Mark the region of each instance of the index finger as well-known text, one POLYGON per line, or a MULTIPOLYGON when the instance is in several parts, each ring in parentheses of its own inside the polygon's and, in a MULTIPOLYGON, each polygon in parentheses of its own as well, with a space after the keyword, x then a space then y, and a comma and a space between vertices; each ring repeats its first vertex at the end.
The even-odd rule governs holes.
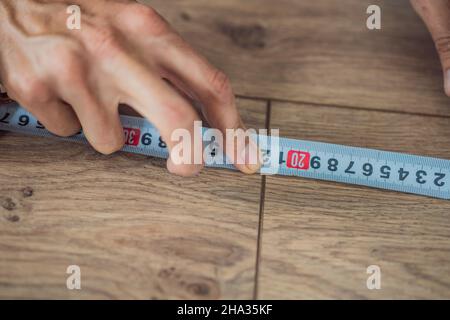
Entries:
MULTIPOLYGON (((225 137, 227 129, 232 129, 237 133, 242 132, 237 129, 246 129, 238 111, 230 81, 224 73, 213 66, 203 57, 195 52, 182 38, 175 34, 170 36, 171 45, 166 47, 163 53, 156 53, 161 62, 160 63, 170 81, 185 91, 193 94, 195 98, 202 103, 202 110, 205 117, 211 126, 221 130, 225 137)), ((254 173, 259 169, 260 165, 258 157, 259 151, 253 141, 249 141, 245 144, 234 143, 234 150, 225 150, 231 158, 236 160, 235 164, 237 168, 246 173, 254 173), (252 157, 257 160, 255 164, 248 160, 252 157)))
POLYGON ((195 125, 195 121, 200 121, 200 117, 190 103, 158 76, 155 71, 127 56, 122 56, 120 61, 114 71, 114 77, 116 84, 120 91, 121 97, 120 102, 131 106, 138 112, 150 121, 159 131, 163 139, 169 148, 170 154, 167 164, 169 171, 181 175, 190 175, 198 173, 201 169, 203 165, 202 157, 202 149, 201 138, 196 144, 194 139, 198 136, 198 129, 195 125), (183 142, 183 146, 188 146, 190 150, 183 148, 182 154, 174 153, 174 148, 183 142), (187 144, 183 139, 190 139, 187 144))

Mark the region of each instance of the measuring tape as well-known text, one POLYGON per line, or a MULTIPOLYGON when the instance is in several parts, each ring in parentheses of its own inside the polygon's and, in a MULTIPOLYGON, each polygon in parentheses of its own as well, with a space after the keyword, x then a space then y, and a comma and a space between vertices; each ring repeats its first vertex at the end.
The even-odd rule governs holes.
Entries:
MULTIPOLYGON (((352 147, 318 142, 279 138, 278 150, 274 151, 269 147, 261 149, 264 156, 264 161, 261 172, 331 181, 392 190, 444 199, 450 199, 450 160, 419 156, 362 148, 352 147)), ((167 147, 155 127, 143 118, 131 117, 122 115, 121 119, 126 139, 126 143, 122 151, 163 158, 168 158, 169 154, 167 147)), ((43 127, 31 114, 14 102, 9 103, 0 107, 0 129, 15 132, 41 136, 54 136, 43 127)), ((78 142, 87 143, 85 136, 82 132, 71 137, 61 139, 78 142)), ((206 166, 234 169, 233 165, 225 163, 211 163, 206 166)), ((212 147, 210 156, 215 158, 217 149, 212 147)), ((262 136, 256 136, 260 141, 262 136)), ((264 136, 266 140, 271 138, 264 136)))

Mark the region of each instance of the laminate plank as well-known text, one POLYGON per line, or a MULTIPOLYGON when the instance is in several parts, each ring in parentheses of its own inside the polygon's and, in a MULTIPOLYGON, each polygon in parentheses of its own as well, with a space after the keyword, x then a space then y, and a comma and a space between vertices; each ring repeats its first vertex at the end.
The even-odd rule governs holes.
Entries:
MULTIPOLYGON (((41 138, 1 132, 0 137, 0 298, 26 298, 115 299, 120 298, 155 299, 180 298, 184 299, 251 298, 253 293, 260 186, 260 175, 249 176, 226 170, 206 169, 196 178, 181 178, 168 173, 162 160, 123 153, 106 156, 94 152, 90 147, 48 138, 41 138), (67 290, 66 285, 66 267, 77 264, 81 269, 81 290, 67 290)), ((249 126, 258 127, 264 126, 266 113, 265 102, 239 99, 241 114, 249 126)))
POLYGON ((450 101, 443 92, 442 71, 434 45, 424 25, 411 7, 408 0, 347 0, 343 1, 325 0, 308 1, 294 0, 215 0, 148 0, 142 1, 153 6, 198 50, 229 75, 235 90, 239 95, 353 107, 450 116, 450 101), (373 31, 366 28, 366 8, 374 3, 382 8, 382 29, 373 31))
MULTIPOLYGON (((450 298, 450 201, 356 186, 307 179, 267 176, 261 255, 258 299, 305 299, 382 298, 386 299, 411 298, 450 298), (369 276, 366 272, 369 265, 378 265, 381 270, 381 290, 369 290, 365 284, 369 276)), ((272 109, 271 128, 279 128, 282 136, 424 155, 450 159, 450 119, 388 113, 384 112, 312 106, 313 105, 275 103, 272 109)))

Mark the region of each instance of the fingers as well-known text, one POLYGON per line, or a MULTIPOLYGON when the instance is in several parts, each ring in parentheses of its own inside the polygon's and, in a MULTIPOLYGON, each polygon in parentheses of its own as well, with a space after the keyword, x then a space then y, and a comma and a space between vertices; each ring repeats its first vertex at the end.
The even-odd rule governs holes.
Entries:
POLYGON ((79 132, 81 128, 79 120, 71 107, 62 101, 56 100, 45 104, 33 104, 29 106, 23 105, 28 111, 32 113, 47 130, 58 136, 67 137, 71 136, 79 132))
POLYGON ((12 84, 10 82, 8 89, 8 94, 10 98, 16 101, 36 117, 40 122, 44 126, 51 132, 56 135, 65 137, 73 135, 80 131, 81 126, 76 115, 71 107, 56 97, 53 91, 49 89, 48 85, 44 81, 28 78, 23 78, 22 80, 12 84))
POLYGON ((180 95, 154 72, 147 67, 123 55, 121 63, 116 64, 119 66, 116 71, 117 86, 123 91, 123 98, 121 102, 132 106, 141 114, 156 126, 171 152, 167 164, 168 170, 173 173, 184 176, 196 174, 202 169, 202 147, 201 143, 195 142, 197 136, 202 132, 194 127, 194 122, 199 120, 199 116, 189 102, 180 95), (180 155, 173 150, 184 141, 184 146, 190 148, 189 158, 184 154, 180 155), (185 141, 179 137, 182 132, 187 133, 185 137, 190 139, 190 141, 185 141), (185 156, 180 162, 181 156, 185 156), (127 81, 123 81, 124 77, 127 81))
POLYGON ((124 144, 124 136, 123 129, 121 124, 117 105, 103 106, 93 94, 85 87, 81 86, 74 90, 65 90, 61 93, 65 100, 71 104, 78 118, 82 125, 83 131, 87 139, 94 148, 99 152, 105 154, 110 154, 121 149, 124 144))
MULTIPOLYGON (((235 99, 229 80, 225 74, 215 68, 204 58, 200 56, 186 43, 178 36, 174 34, 171 38, 171 42, 169 46, 165 47, 164 52, 160 57, 164 75, 184 92, 200 101, 203 106, 202 112, 209 123, 212 127, 220 129, 226 138, 226 129, 244 129, 245 127, 242 121, 236 106, 235 99)), ((234 150, 227 149, 228 156, 236 160, 235 164, 238 169, 245 173, 254 173, 260 168, 259 156, 259 152, 255 144, 250 142, 242 145, 234 143, 234 150), (252 157, 244 154, 249 152, 257 155, 252 157)))
MULTIPOLYGON (((40 48, 38 57, 28 57, 24 52, 22 59, 14 58, 20 63, 6 64, 18 68, 27 60, 29 65, 24 70, 33 69, 38 77, 30 80, 27 72, 17 72, 25 81, 12 80, 20 84, 16 90, 31 100, 17 100, 25 106, 30 108, 49 130, 61 135, 68 135, 77 132, 81 123, 86 137, 94 148, 103 153, 108 154, 120 149, 125 139, 118 112, 118 103, 124 103, 132 106, 157 127, 171 152, 167 164, 169 171, 183 175, 193 175, 201 169, 203 160, 201 129, 195 122, 201 118, 185 96, 194 97, 203 104, 202 113, 211 125, 219 129, 227 136, 226 129, 236 129, 244 127, 236 107, 234 96, 228 78, 191 49, 154 10, 130 1, 123 1, 110 7, 111 14, 104 15, 102 10, 87 6, 88 13, 84 14, 83 30, 71 32, 69 37, 59 29, 52 41, 45 41, 50 45, 40 48), (34 100, 35 92, 43 92, 42 99, 34 100), (161 79, 165 74, 176 89, 161 79), (183 147, 177 157, 176 151, 181 142, 183 147), (191 149, 185 152, 184 146, 191 149)), ((259 167, 258 163, 250 164, 245 153, 257 148, 245 139, 248 145, 235 143, 233 149, 225 149, 233 159, 240 161, 235 164, 243 172, 252 173, 259 167)), ((235 140, 235 135, 227 140, 235 140)))
MULTIPOLYGON (((203 103, 202 113, 212 126, 221 130, 224 135, 226 129, 236 129, 244 127, 236 107, 233 93, 227 77, 208 63, 206 59, 200 56, 170 28, 167 22, 152 9, 143 5, 137 4, 127 8, 124 12, 123 19, 119 19, 119 23, 124 29, 137 34, 133 41, 137 48, 136 52, 147 52, 142 57, 148 64, 158 68, 157 73, 166 78, 187 96, 194 97, 203 103), (151 56, 147 53, 151 52, 151 56)), ((253 162, 235 162, 237 168, 246 173, 254 173, 259 167, 258 161, 253 162)), ((240 146, 235 143, 235 149, 226 151, 230 157, 244 152, 250 147, 244 145, 242 150, 236 150, 240 146)), ((257 152, 257 148, 249 148, 257 152)))
POLYGON ((432 36, 439 54, 444 73, 444 85, 447 96, 450 96, 450 0, 411 0, 412 5, 424 21, 432 36))

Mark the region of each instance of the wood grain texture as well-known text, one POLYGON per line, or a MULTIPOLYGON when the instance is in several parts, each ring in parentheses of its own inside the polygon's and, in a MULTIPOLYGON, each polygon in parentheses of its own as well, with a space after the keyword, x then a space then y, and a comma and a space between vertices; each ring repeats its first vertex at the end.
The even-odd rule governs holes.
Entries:
MULTIPOLYGON (((208 169, 196 178, 180 178, 167 174, 163 161, 120 153, 110 156, 99 155, 88 147, 52 140, 0 133, 0 298, 135 298, 150 299, 173 298, 251 298, 253 294, 261 177, 208 169), (82 291, 66 290, 66 267, 73 264, 80 265, 82 272, 82 291)), ((191 44, 230 76, 236 93, 246 96, 308 102, 296 104, 273 102, 271 127, 279 127, 285 136, 450 158, 450 103, 442 91, 442 75, 436 52, 427 31, 406 0, 318 0, 312 1, 290 0, 145 0, 159 10, 191 44), (382 6, 382 31, 368 31, 365 26, 366 9, 370 3, 382 6)), ((445 201, 373 189, 293 178, 268 177, 267 184, 258 298, 450 298, 450 204, 445 201), (382 272, 382 290, 369 292, 366 287, 366 267, 372 264, 380 265, 382 272)), ((265 101, 239 100, 243 116, 249 126, 264 127, 265 101)))
MULTIPOLYGON (((293 299, 334 298, 450 298, 450 201, 334 183, 295 178, 271 177, 267 179, 260 269, 259 298, 293 299), (368 290, 366 286, 366 268, 370 265, 378 265, 381 269, 381 290, 368 290)), ((271 123, 273 128, 280 128, 283 136, 440 157, 450 159, 450 119, 397 114, 382 112, 278 103, 272 109, 271 123)))
MULTIPOLYGON (((24 136, 1 132, 0 141, 0 298, 129 298, 150 299, 173 298, 200 299, 223 298, 251 298, 253 293, 257 228, 259 207, 260 176, 247 176, 231 171, 207 169, 196 178, 180 178, 167 173, 163 161, 141 156, 122 153, 106 156, 94 152, 90 147, 49 139, 24 136), (80 265, 82 277, 82 290, 66 290, 67 265, 80 265)), ((240 99, 241 112, 248 125, 256 127, 264 126, 266 110, 264 103, 240 99)))
POLYGON ((408 0, 347 0, 343 1, 325 0, 308 1, 296 0, 214 0, 148 0, 144 2, 158 9, 192 45, 230 76, 236 92, 241 95, 365 108, 404 111, 425 114, 450 115, 450 102, 443 92, 442 71, 434 45, 425 27, 410 6, 408 0), (372 32, 366 28, 366 9, 371 4, 379 4, 382 9, 382 30, 372 32))

